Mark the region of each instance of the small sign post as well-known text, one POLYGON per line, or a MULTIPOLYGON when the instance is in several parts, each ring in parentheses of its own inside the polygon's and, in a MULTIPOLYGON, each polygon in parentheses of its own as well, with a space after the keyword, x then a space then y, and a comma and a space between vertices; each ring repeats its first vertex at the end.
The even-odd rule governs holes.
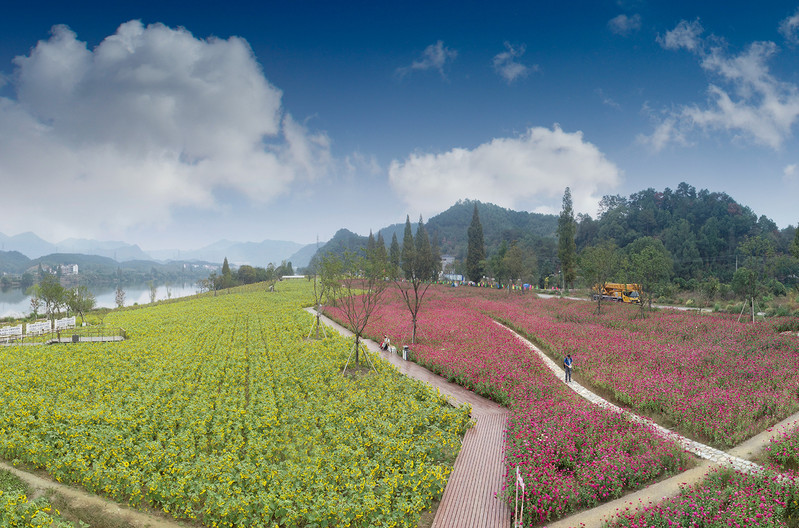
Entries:
POLYGON ((514 528, 521 528, 523 525, 523 516, 525 492, 525 483, 520 473, 518 465, 516 468, 516 492, 514 512, 514 528), (521 502, 519 499, 519 491, 521 488, 521 502))

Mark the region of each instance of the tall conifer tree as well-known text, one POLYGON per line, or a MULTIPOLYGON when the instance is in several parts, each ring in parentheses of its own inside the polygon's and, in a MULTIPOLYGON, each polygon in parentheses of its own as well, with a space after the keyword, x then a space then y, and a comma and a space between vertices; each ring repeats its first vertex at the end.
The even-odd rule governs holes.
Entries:
POLYGON ((406 215, 406 222, 403 243, 401 253, 401 267, 406 279, 412 279, 415 265, 415 255, 416 251, 411 224, 409 220, 409 215, 406 215))
POLYGON ((376 243, 376 249, 378 253, 379 258, 385 261, 388 261, 388 256, 385 241, 382 232, 378 232, 376 243))
POLYGON ((389 261, 395 272, 400 266, 401 252, 396 234, 396 232, 392 234, 392 239, 389 251, 389 261))
POLYGON ((415 237, 413 236, 409 217, 406 217, 406 222, 403 246, 401 253, 401 265, 405 281, 396 276, 395 283, 411 315, 412 321, 412 331, 411 344, 416 343, 418 315, 426 292, 432 283, 437 279, 440 268, 440 259, 436 259, 435 255, 439 254, 439 250, 432 247, 421 216, 420 217, 415 237))
POLYGON ((799 258, 799 223, 797 223, 797 228, 795 234, 794 239, 791 250, 792 253, 795 258, 799 258))
POLYGON ((564 287, 572 287, 576 278, 576 245, 575 241, 576 229, 576 222, 574 216, 571 193, 569 187, 566 187, 563 198, 563 207, 558 220, 557 236, 558 234, 558 257, 560 261, 563 277, 564 287))
POLYGON ((468 239, 466 267, 467 277, 471 282, 478 282, 482 279, 483 273, 483 265, 485 258, 485 250, 482 226, 480 222, 477 204, 475 202, 472 221, 467 231, 468 239))

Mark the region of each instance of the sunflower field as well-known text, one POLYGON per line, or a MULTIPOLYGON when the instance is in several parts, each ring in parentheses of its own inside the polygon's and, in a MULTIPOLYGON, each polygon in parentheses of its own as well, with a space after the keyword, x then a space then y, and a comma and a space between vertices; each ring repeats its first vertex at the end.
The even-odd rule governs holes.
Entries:
POLYGON ((395 372, 392 367, 373 356, 377 370, 341 375, 352 342, 334 334, 322 340, 305 340, 313 320, 301 307, 311 304, 310 287, 304 282, 282 284, 278 293, 251 288, 227 294, 192 298, 185 301, 112 312, 104 323, 125 328, 129 338, 124 342, 0 348, 0 458, 45 470, 60 482, 71 483, 132 506, 158 509, 178 519, 196 520, 208 526, 274 526, 287 527, 362 526, 415 527, 421 514, 442 493, 463 434, 470 424, 468 407, 453 409, 440 394, 395 372))

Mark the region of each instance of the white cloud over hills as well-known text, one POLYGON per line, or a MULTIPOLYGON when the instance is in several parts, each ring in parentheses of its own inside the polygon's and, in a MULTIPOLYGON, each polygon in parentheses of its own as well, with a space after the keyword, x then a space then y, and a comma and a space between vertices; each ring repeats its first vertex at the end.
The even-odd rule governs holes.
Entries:
POLYGON ((581 132, 567 133, 557 126, 552 129, 536 127, 517 137, 495 139, 471 149, 456 148, 444 153, 414 153, 402 161, 394 160, 389 167, 389 180, 396 193, 404 199, 410 210, 428 215, 442 211, 460 199, 477 199, 505 207, 557 214, 550 204, 559 202, 566 186, 571 187, 575 211, 595 215, 601 194, 617 185, 622 173, 595 145, 585 141, 581 132))
POLYGON ((311 180, 327 172, 331 164, 330 143, 325 134, 311 133, 282 109, 282 92, 267 81, 247 42, 239 38, 199 40, 186 30, 129 21, 91 50, 67 26, 55 26, 49 39, 38 42, 29 55, 17 57, 12 82, 17 99, 0 98, 0 176, 4 194, 15 198, 4 203, 4 226, 9 232, 31 230, 55 238, 117 233, 134 226, 164 224, 176 206, 214 210, 223 206, 218 193, 233 193, 264 204, 289 191, 293 183, 311 180), (63 219, 62 223, 38 221, 55 217, 63 219))

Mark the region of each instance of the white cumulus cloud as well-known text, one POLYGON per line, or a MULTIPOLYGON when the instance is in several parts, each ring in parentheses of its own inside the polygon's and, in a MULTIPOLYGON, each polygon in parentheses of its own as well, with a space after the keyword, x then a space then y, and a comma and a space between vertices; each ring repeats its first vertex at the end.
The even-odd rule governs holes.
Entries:
POLYGON ((538 65, 528 66, 515 60, 520 57, 525 53, 526 49, 525 45, 514 46, 508 42, 505 42, 506 51, 500 53, 495 56, 492 61, 495 70, 509 85, 518 78, 527 76, 530 72, 538 69, 538 65))
POLYGON ((634 32, 639 30, 641 26, 641 17, 638 13, 631 16, 621 14, 608 21, 608 28, 614 33, 623 36, 627 36, 634 32))
POLYGON ((414 153, 404 160, 393 160, 389 168, 389 179, 394 190, 408 205, 411 210, 427 215, 440 212, 459 199, 475 199, 496 204, 504 207, 551 212, 559 210, 561 197, 566 185, 571 187, 576 211, 595 215, 602 192, 617 185, 621 176, 620 170, 594 145, 585 141, 581 132, 568 133, 556 126, 552 129, 536 127, 517 137, 498 138, 472 149, 456 148, 444 153, 414 153))
POLYGON ((398 68, 396 72, 401 78, 414 70, 418 70, 423 71, 432 69, 438 71, 442 78, 445 78, 444 68, 447 63, 453 61, 457 56, 457 51, 444 46, 443 41, 439 40, 434 44, 429 45, 423 52, 421 57, 413 61, 410 66, 398 68))
POLYGON ((698 33, 686 30, 687 23, 683 21, 677 26, 682 37, 669 40, 670 31, 663 47, 674 49, 682 47, 693 51, 698 58, 701 66, 711 78, 707 91, 708 101, 681 106, 670 111, 656 127, 655 134, 641 138, 658 150, 673 141, 685 143, 685 137, 693 129, 725 131, 734 137, 749 141, 778 150, 792 131, 793 126, 799 119, 799 89, 795 84, 778 79, 769 71, 768 62, 778 49, 773 42, 754 42, 738 55, 730 55, 723 46, 698 39, 698 33))
POLYGON ((704 31, 698 19, 692 22, 683 20, 672 30, 668 31, 664 36, 658 36, 658 41, 663 48, 673 50, 683 48, 693 51, 701 44, 700 34, 704 31))
POLYGON ((239 38, 199 40, 186 30, 129 21, 91 50, 67 26, 54 26, 49 39, 38 42, 27 56, 16 57, 12 82, 17 98, 0 98, 0 178, 6 191, 18 199, 4 205, 4 230, 32 231, 52 237, 117 232, 140 225, 161 225, 169 220, 174 207, 220 208, 219 191, 231 191, 263 204, 288 191, 294 181, 312 179, 324 173, 330 163, 330 145, 326 134, 309 132, 281 108, 282 92, 267 81, 247 42, 239 38))
POLYGON ((789 164, 784 168, 783 173, 783 178, 786 183, 794 182, 799 180, 799 172, 797 164, 789 164))
POLYGON ((778 29, 788 43, 794 45, 799 44, 799 7, 792 16, 787 17, 780 22, 778 29))

